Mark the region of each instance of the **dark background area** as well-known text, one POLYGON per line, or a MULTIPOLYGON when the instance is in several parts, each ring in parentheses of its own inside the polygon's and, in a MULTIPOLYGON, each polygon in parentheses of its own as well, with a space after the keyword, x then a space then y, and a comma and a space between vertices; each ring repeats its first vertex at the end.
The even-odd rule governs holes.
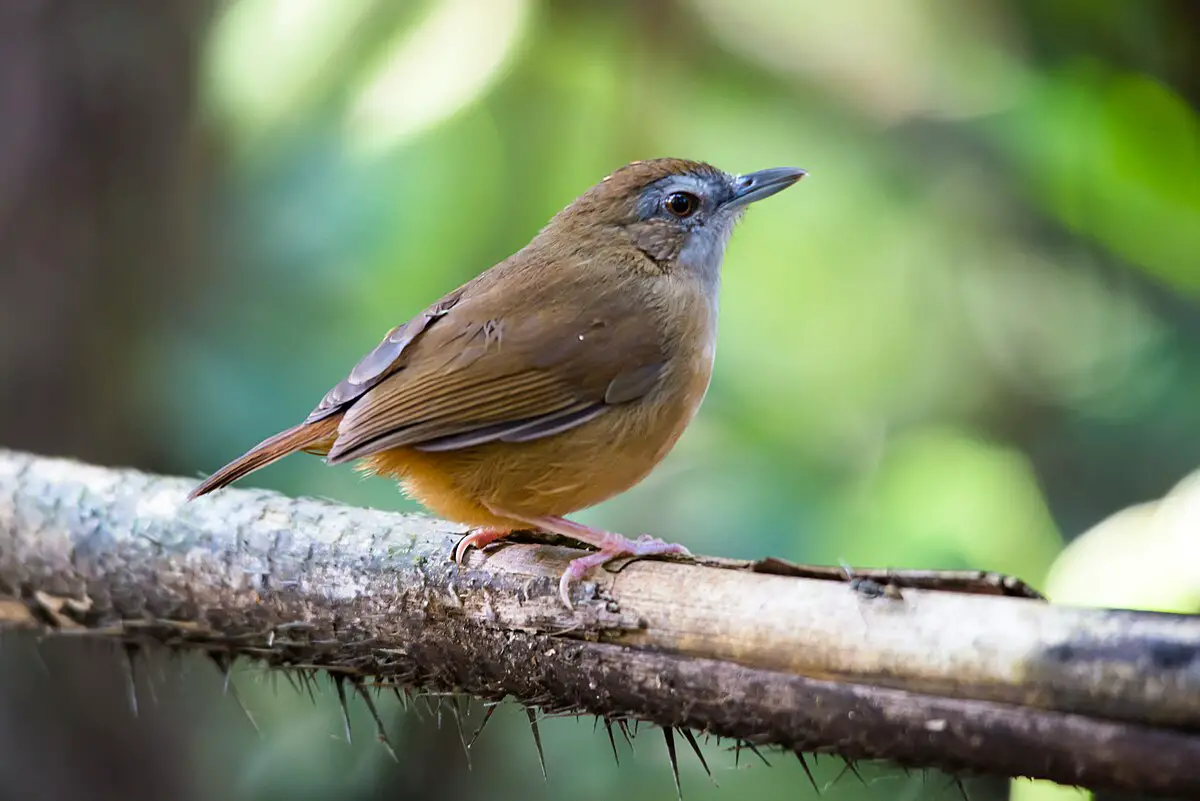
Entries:
MULTIPOLYGON (((1200 4, 1188 0, 787 2, 783 0, 664 0, 598 3, 539 0, 235 0, 25 0, 0 4, 0 446, 198 477, 302 416, 386 330, 523 244, 554 211, 625 161, 667 155, 704 159, 734 173, 790 163, 811 170, 809 180, 746 216, 726 259, 717 375, 699 418, 664 465, 641 486, 579 518, 630 533, 649 531, 707 553, 869 566, 976 567, 1018 574, 1062 601, 1200 611, 1200 420, 1200 48, 1200 4)), ((672 798, 673 790, 660 738, 646 732, 618 769, 589 721, 544 721, 550 782, 544 785, 520 710, 502 709, 466 762, 451 718, 392 711, 398 766, 373 742, 364 709, 353 709, 360 736, 347 746, 332 693, 312 701, 247 669, 233 679, 262 732, 255 734, 209 663, 156 661, 140 670, 140 715, 130 712, 120 656, 98 647, 11 641, 0 650, 0 799, 115 798, 672 798)), ((721 790, 685 759, 687 798, 807 798, 808 779, 780 756, 771 768, 709 748, 721 790)), ((391 485, 299 456, 254 476, 253 484, 385 508, 414 509, 391 485)), ((826 794, 837 799, 957 798, 945 779, 867 767, 868 786, 843 776, 826 794)), ((971 798, 1051 798, 1053 787, 973 781, 971 798)), ((842 766, 822 759, 818 780, 833 782, 842 766)))

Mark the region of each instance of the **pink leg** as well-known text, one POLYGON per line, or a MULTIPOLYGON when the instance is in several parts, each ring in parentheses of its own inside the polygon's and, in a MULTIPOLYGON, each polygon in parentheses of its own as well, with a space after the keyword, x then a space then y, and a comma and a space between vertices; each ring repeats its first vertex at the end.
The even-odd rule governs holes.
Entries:
POLYGON ((461 566, 466 552, 471 547, 481 549, 494 542, 507 536, 513 532, 509 530, 492 528, 480 528, 472 531, 461 538, 455 546, 452 554, 455 564, 461 566))
POLYGON ((599 530, 559 517, 547 516, 524 516, 493 508, 488 505, 492 512, 499 516, 520 521, 544 531, 561 535, 596 547, 598 552, 572 560, 560 580, 559 590, 561 599, 568 608, 572 608, 569 591, 571 583, 581 578, 590 570, 620 556, 647 556, 665 554, 689 554, 688 550, 682 545, 670 543, 644 534, 634 541, 616 533, 599 530))

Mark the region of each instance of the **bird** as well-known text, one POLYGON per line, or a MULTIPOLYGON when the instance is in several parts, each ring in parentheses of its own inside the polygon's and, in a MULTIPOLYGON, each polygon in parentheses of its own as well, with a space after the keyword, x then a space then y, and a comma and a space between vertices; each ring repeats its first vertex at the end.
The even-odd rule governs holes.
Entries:
POLYGON ((557 213, 523 248, 447 294, 384 336, 299 424, 266 439, 204 480, 187 496, 191 500, 223 487, 296 451, 319 455, 329 464, 355 463, 364 472, 398 480, 405 493, 439 516, 469 527, 450 556, 460 566, 470 548, 482 549, 518 531, 535 530, 560 535, 597 549, 570 562, 559 580, 559 597, 570 610, 572 584, 615 557, 690 553, 684 546, 645 535, 634 539, 569 520, 566 516, 614 497, 641 482, 672 449, 697 412, 710 384, 716 349, 720 275, 727 243, 748 205, 793 186, 807 171, 784 166, 734 176, 705 162, 674 158, 634 161, 612 172, 557 213))

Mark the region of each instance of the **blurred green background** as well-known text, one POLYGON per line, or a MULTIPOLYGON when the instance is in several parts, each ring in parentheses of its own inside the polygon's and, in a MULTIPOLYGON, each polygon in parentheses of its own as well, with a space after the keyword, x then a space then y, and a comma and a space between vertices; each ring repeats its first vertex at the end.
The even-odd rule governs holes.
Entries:
MULTIPOLYGON (((811 171, 802 185, 749 212, 725 261, 719 354, 709 398, 677 449, 644 484, 578 519, 632 534, 647 531, 714 555, 870 566, 971 567, 1014 573, 1065 601, 1200 612, 1200 452, 1200 4, 1190 0, 824 0, 232 0, 32 0, 0 7, 0 445, 199 477, 302 416, 386 330, 521 246, 556 210, 625 161, 668 155, 707 160, 732 173, 790 164, 811 171)), ((365 710, 352 706, 359 737, 348 746, 331 692, 312 702, 247 670, 234 679, 263 733, 256 735, 206 663, 149 670, 159 698, 132 719, 112 655, 57 645, 49 655, 7 648, 0 663, 0 798, 391 799, 667 799, 675 796, 660 735, 646 730, 616 768, 603 730, 569 719, 542 722, 550 780, 544 784, 521 711, 504 707, 473 749, 470 773, 447 706, 443 723, 385 706, 400 765, 374 743, 365 710), (91 753, 94 758, 56 763, 46 754, 91 753), (27 691, 58 705, 18 703, 27 691)), ((685 754, 682 779, 686 799, 812 798, 800 766, 776 754, 772 768, 709 747, 719 791, 685 754)), ((415 509, 390 484, 299 456, 253 476, 252 484, 389 509, 415 509)), ((844 775, 825 795, 842 800, 958 798, 946 778, 866 766, 867 787, 844 775)), ((1058 797, 1053 787, 970 780, 974 799, 1058 797)), ((834 783, 843 765, 823 758, 818 783, 834 783)))

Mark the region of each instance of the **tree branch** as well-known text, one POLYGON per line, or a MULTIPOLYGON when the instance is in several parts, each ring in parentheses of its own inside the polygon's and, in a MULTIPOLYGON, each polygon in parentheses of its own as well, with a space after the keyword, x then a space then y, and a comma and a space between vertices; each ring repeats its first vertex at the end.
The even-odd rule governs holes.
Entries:
POLYGON ((252 490, 230 490, 187 504, 183 498, 193 482, 0 451, 0 630, 18 628, 209 650, 223 657, 250 657, 274 667, 317 667, 357 682, 367 679, 496 699, 509 696, 524 704, 695 730, 792 751, 817 751, 952 771, 1046 778, 1057 782, 1162 795, 1200 795, 1200 617, 1070 608, 1027 599, 919 589, 864 594, 840 580, 779 575, 743 562, 709 559, 637 560, 599 574, 578 588, 574 613, 557 601, 556 578, 576 551, 558 544, 512 543, 472 556, 461 571, 447 560, 460 531, 430 518, 383 513, 252 490))

